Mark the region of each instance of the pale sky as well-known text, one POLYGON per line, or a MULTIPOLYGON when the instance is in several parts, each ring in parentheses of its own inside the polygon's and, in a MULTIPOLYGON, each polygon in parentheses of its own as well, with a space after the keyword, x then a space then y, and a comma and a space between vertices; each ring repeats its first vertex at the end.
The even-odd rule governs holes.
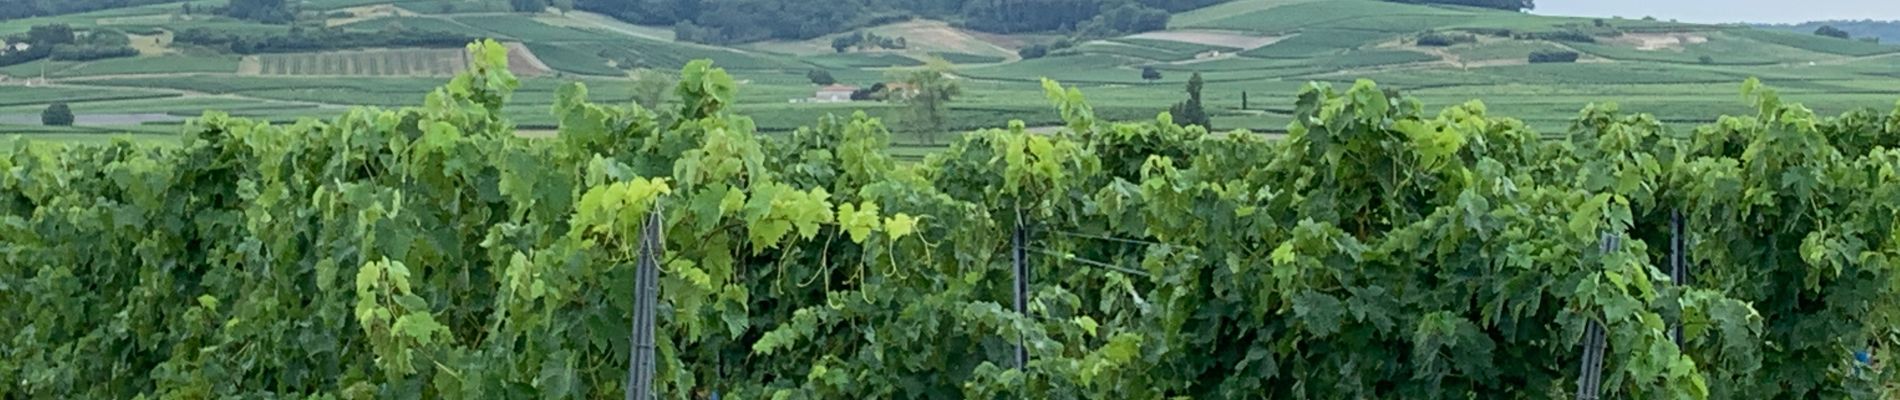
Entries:
POLYGON ((1817 20, 1854 19, 1900 20, 1900 1, 1893 0, 1626 0, 1536 0, 1535 14, 1598 17, 1620 16, 1633 19, 1651 15, 1663 20, 1678 19, 1684 22, 1708 23, 1749 22, 1772 23, 1793 23, 1817 20))

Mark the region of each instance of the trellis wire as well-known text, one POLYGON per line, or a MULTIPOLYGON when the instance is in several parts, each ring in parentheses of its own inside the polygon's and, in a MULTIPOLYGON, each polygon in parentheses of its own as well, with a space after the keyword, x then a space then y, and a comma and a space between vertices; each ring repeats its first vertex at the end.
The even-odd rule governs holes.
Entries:
POLYGON ((1150 276, 1147 272, 1105 262, 1083 258, 1047 249, 1034 247, 1030 247, 1029 250, 1053 257, 1059 260, 1066 261, 1072 261, 1081 264, 1110 270, 1122 273, 1146 277, 1150 276))

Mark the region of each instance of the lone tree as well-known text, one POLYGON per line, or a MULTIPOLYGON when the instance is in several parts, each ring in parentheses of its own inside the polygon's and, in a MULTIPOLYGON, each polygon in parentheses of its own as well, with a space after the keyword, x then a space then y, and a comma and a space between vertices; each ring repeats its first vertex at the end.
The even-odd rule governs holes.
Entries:
POLYGON ((936 136, 941 133, 947 120, 948 104, 956 96, 961 95, 961 86, 950 76, 952 68, 948 62, 933 56, 925 68, 898 75, 896 80, 901 84, 887 87, 886 100, 900 103, 905 106, 905 118, 927 145, 936 145, 936 136))
POLYGON ((656 70, 642 68, 629 73, 629 77, 632 82, 633 99, 637 104, 650 110, 660 110, 660 106, 667 101, 667 95, 672 92, 677 85, 676 79, 672 76, 656 70))
POLYGON ((1162 74, 1159 71, 1152 67, 1143 67, 1141 74, 1142 79, 1150 81, 1159 80, 1163 78, 1162 74))
POLYGON ((66 103, 61 102, 52 104, 42 111, 41 120, 44 126, 70 126, 74 124, 75 117, 69 107, 66 103))
POLYGON ((811 83, 818 85, 831 85, 837 82, 832 75, 826 70, 815 69, 808 72, 807 76, 811 83))
POLYGON ((1817 35, 1845 39, 1851 39, 1851 35, 1845 31, 1830 25, 1822 25, 1813 33, 1817 35))
POLYGON ((1186 87, 1186 91, 1189 97, 1188 99, 1171 107, 1170 112, 1177 122, 1183 125, 1197 125, 1209 130, 1213 129, 1203 107, 1201 92, 1203 81, 1199 73, 1194 73, 1189 80, 1186 87))

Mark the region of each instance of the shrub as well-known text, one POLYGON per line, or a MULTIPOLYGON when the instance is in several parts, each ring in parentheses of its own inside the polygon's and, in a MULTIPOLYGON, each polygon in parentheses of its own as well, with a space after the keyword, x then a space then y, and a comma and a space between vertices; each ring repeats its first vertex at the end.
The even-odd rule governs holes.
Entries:
POLYGON ((41 120, 43 125, 48 126, 70 126, 74 124, 75 117, 67 104, 62 102, 50 104, 42 113, 41 120))
POLYGON ((1576 30, 1562 30, 1560 31, 1530 32, 1521 34, 1516 36, 1521 39, 1546 40, 1582 43, 1596 43, 1596 37, 1584 32, 1576 30))
POLYGON ((818 85, 830 85, 836 83, 835 79, 828 71, 815 69, 808 72, 807 76, 811 83, 818 85))
POLYGON ((1699 63, 1706 65, 1714 64, 1714 60, 1712 56, 1708 55, 1703 55, 1698 58, 1699 63))
POLYGON ((1531 63, 1573 63, 1577 61, 1580 56, 1577 52, 1562 50, 1540 50, 1530 53, 1528 60, 1531 63))
POLYGON ((1476 37, 1470 34, 1428 32, 1418 35, 1415 43, 1420 46, 1445 47, 1465 43, 1476 43, 1476 37))
POLYGON ((1514 36, 1515 32, 1513 30, 1506 28, 1464 28, 1460 30, 1474 34, 1480 35, 1509 38, 1514 36))
POLYGON ((1841 39, 1850 39, 1851 35, 1845 31, 1830 25, 1823 25, 1814 32, 1815 35, 1838 38, 1841 39))
POLYGON ((1018 54, 1024 59, 1031 59, 1040 58, 1048 54, 1048 49, 1045 45, 1035 44, 1036 45, 1031 45, 1018 50, 1018 54))

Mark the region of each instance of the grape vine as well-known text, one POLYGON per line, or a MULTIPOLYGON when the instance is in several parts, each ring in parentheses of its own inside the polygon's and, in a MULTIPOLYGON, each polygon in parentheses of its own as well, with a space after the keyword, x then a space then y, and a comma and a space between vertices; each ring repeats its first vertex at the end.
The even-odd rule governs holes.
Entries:
POLYGON ((471 44, 474 66, 410 109, 357 108, 331 120, 278 125, 211 112, 190 124, 183 147, 37 145, 16 139, 0 146, 0 322, 0 398, 621 398, 625 392, 641 226, 655 212, 663 222, 655 388, 665 398, 1287 398, 1572 398, 1586 325, 1600 323, 1609 337, 1603 372, 1605 395, 1627 398, 1890 398, 1897 395, 1891 350, 1900 332, 1900 110, 1821 117, 1750 81, 1742 93, 1759 110, 1680 133, 1608 103, 1585 108, 1565 136, 1547 137, 1473 102, 1430 113, 1365 81, 1343 90, 1316 84, 1303 89, 1286 138, 1178 126, 1165 114, 1138 124, 1097 121, 1079 89, 1043 84, 1066 126, 1051 134, 1030 133, 1021 122, 971 133, 923 163, 902 164, 889 156, 889 130, 866 115, 827 116, 787 136, 767 136, 730 109, 739 85, 704 60, 682 69, 677 110, 593 103, 578 83, 562 89, 551 111, 561 123, 557 140, 520 139, 499 111, 517 85, 499 43, 471 44), (1033 275, 1027 313, 1012 311, 1010 237, 1018 225, 1028 228, 1033 275), (1690 286, 1665 274, 1672 213, 1684 215, 1690 286), (1019 340, 1030 355, 1022 369, 1013 362, 1019 340))

